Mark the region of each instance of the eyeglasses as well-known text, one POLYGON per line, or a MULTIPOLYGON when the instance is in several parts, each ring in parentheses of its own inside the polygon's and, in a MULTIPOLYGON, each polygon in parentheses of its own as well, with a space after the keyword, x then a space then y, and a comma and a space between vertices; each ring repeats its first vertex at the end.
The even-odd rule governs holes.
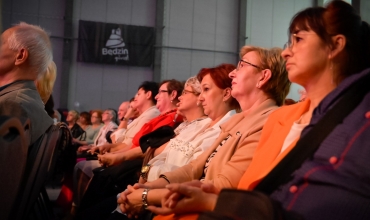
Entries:
POLYGON ((185 89, 182 91, 182 95, 185 95, 191 93, 195 95, 198 95, 199 93, 191 91, 185 89))
POLYGON ((239 60, 236 70, 238 70, 236 71, 240 70, 242 63, 245 63, 249 65, 258 69, 262 69, 262 68, 256 65, 244 60, 239 60))
POLYGON ((158 93, 168 93, 168 90, 159 90, 158 93))
POLYGON ((303 36, 306 35, 314 35, 314 33, 299 33, 299 35, 298 37, 298 33, 294 33, 296 34, 291 34, 291 36, 288 42, 285 43, 283 47, 284 50, 288 48, 288 49, 292 49, 292 47, 302 39, 300 36, 303 35, 303 36))

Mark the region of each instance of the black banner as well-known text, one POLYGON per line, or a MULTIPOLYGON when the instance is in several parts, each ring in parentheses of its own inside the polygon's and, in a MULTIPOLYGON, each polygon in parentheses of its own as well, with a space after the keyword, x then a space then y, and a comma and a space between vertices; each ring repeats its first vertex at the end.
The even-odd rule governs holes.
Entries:
POLYGON ((150 66, 153 64, 154 56, 154 52, 155 32, 154 28, 150 27, 116 24, 79 20, 78 52, 77 57, 77 61, 84 62, 111 64, 121 65, 142 66, 150 66))

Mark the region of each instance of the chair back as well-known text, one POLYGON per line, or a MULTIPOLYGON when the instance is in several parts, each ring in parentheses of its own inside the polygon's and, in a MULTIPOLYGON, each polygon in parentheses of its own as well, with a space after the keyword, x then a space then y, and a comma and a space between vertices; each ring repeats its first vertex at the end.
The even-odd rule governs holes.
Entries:
POLYGON ((27 160, 26 171, 22 183, 22 187, 17 197, 17 206, 12 209, 13 219, 23 219, 28 216, 35 205, 41 192, 45 190, 45 183, 47 179, 51 177, 55 162, 61 149, 71 140, 70 133, 67 126, 63 123, 60 123, 56 125, 51 125, 47 131, 30 147, 27 160))
MULTIPOLYGON (((6 116, 0 116, 0 178, 1 176, 0 185, 0 206, 2 211, 0 211, 0 219, 8 219, 12 208, 15 202, 16 197, 18 192, 20 188, 22 177, 24 173, 27 157, 27 152, 28 148, 24 131, 23 127, 19 119, 14 117, 6 116)), ((29 127, 29 121, 28 119, 25 126, 29 127)))

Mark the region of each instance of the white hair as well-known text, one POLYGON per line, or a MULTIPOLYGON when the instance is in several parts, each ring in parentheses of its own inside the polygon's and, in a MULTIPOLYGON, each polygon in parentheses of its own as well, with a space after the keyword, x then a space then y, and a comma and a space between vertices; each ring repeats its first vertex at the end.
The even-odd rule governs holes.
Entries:
POLYGON ((187 86, 191 86, 194 92, 198 93, 199 95, 201 92, 201 88, 200 83, 197 77, 195 76, 193 76, 189 78, 185 83, 185 87, 187 86))
POLYGON ((17 51, 24 48, 28 51, 28 56, 29 62, 32 68, 37 71, 38 75, 42 74, 47 71, 48 65, 53 60, 52 49, 50 39, 47 33, 41 27, 34 25, 28 24, 24 22, 20 22, 20 23, 14 26, 14 30, 8 39, 9 48, 13 50, 17 51))

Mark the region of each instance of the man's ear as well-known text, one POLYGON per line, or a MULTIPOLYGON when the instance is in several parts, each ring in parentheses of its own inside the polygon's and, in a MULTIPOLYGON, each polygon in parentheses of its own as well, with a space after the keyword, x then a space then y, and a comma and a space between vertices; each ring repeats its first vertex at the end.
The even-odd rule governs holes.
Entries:
POLYGON ((151 91, 147 91, 146 93, 146 97, 149 101, 150 99, 151 101, 152 93, 151 91))
POLYGON ((231 97, 231 88, 227 87, 229 88, 224 89, 223 100, 224 102, 230 99, 231 97))
POLYGON ((27 50, 23 48, 21 50, 20 49, 16 55, 15 65, 19 65, 25 63, 27 59, 29 54, 28 55, 28 50, 27 50))
POLYGON ((331 58, 332 59, 342 52, 344 50, 346 43, 346 37, 344 35, 338 34, 339 35, 332 36, 332 39, 333 45, 331 49, 330 48, 329 59, 331 58))
POLYGON ((263 71, 262 69, 262 74, 257 84, 257 88, 261 88, 264 84, 266 84, 270 78, 271 78, 272 74, 270 69, 264 69, 263 71))

